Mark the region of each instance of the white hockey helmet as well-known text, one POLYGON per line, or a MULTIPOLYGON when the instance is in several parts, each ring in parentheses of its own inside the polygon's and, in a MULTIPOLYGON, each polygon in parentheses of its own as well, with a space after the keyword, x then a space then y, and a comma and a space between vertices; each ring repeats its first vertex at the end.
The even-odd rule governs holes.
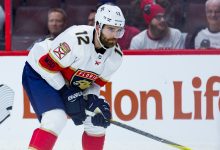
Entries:
POLYGON ((121 27, 123 28, 125 24, 125 19, 123 14, 121 10, 118 6, 107 4, 103 4, 105 5, 101 5, 97 10, 97 12, 95 16, 95 25, 98 22, 101 26, 105 24, 107 25, 118 26, 116 27, 121 27))

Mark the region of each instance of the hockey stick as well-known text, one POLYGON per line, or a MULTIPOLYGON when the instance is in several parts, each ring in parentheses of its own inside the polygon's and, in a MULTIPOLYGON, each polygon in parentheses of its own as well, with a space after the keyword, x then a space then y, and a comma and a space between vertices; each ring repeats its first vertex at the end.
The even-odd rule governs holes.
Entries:
POLYGON ((144 136, 152 139, 163 143, 179 149, 180 150, 191 150, 191 148, 186 147, 176 143, 170 141, 159 137, 154 135, 141 130, 130 126, 114 120, 110 120, 111 123, 115 125, 131 131, 142 135, 144 136))
MULTIPOLYGON (((125 124, 111 119, 110 121, 112 125, 113 124, 120 127, 131 131, 139 134, 152 139, 163 143, 176 148, 180 150, 190 150, 192 149, 185 146, 183 146, 181 145, 170 141, 159 137, 154 135, 141 130, 130 126, 125 124)), ((94 116, 96 114, 93 112, 89 112, 91 111, 86 110, 86 114, 90 116, 94 116)))

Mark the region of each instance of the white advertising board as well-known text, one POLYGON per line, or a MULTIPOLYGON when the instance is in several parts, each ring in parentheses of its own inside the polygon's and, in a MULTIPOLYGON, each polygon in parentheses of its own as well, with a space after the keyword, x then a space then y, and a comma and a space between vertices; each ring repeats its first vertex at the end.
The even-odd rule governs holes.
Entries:
MULTIPOLYGON (((188 146, 194 150, 220 150, 220 144, 220 60, 218 55, 162 55, 158 56, 152 55, 142 55, 140 56, 125 56, 124 61, 121 67, 112 78, 112 82, 103 88, 101 94, 108 99, 112 107, 113 118, 121 122, 147 132, 179 144, 188 146)), ((10 117, 0 124, 0 150, 22 150, 27 149, 28 144, 34 129, 40 125, 36 118, 33 118, 33 111, 28 102, 24 100, 24 96, 21 81, 22 71, 26 57, 24 56, 2 56, 0 59, 0 84, 6 84, 14 90, 15 94, 13 106, 10 117)), ((132 150, 136 149, 141 150, 176 150, 174 148, 162 143, 113 125, 111 125, 107 130, 105 146, 105 150, 132 150)), ((83 131, 83 126, 75 126, 71 120, 69 119, 55 146, 54 150, 81 150, 81 135, 83 131)))

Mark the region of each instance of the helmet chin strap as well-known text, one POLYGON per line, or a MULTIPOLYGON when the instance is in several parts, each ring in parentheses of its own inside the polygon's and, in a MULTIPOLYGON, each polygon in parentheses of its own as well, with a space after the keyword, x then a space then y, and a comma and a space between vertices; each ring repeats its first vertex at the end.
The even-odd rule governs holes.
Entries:
POLYGON ((102 44, 100 39, 101 35, 101 30, 102 28, 100 26, 100 32, 96 30, 97 37, 98 41, 102 48, 106 49, 104 50, 109 49, 107 48, 102 44))

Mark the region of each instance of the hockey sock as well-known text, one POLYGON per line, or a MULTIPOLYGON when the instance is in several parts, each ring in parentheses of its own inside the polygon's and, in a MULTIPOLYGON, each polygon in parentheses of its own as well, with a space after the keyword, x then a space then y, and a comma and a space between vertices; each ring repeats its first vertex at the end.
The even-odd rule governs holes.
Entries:
POLYGON ((52 150, 53 147, 56 141, 57 137, 56 135, 52 133, 42 129, 38 128, 34 130, 34 132, 31 139, 29 146, 30 150, 32 147, 32 149, 43 150, 52 150))
POLYGON ((103 150, 104 143, 105 139, 105 136, 97 137, 91 136, 89 135, 85 132, 84 131, 82 138, 82 144, 83 150, 103 150))

